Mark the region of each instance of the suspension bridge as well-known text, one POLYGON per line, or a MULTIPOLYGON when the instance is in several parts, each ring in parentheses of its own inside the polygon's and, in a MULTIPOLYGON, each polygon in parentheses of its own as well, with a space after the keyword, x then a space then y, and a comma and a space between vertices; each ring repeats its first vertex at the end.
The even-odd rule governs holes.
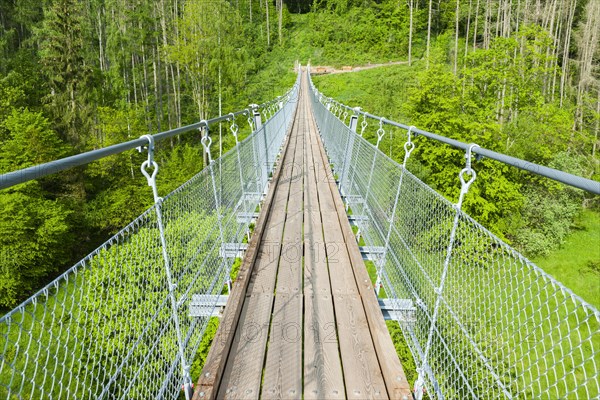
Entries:
POLYGON ((600 312, 464 213, 461 206, 476 176, 475 156, 482 156, 599 194, 599 183, 427 132, 351 108, 322 95, 310 81, 310 68, 298 69, 298 80, 286 94, 265 104, 184 127, 0 176, 1 189, 136 148, 148 155, 141 167, 155 204, 109 240, 39 292, 0 319, 0 397, 36 399, 199 399, 218 398, 394 399, 531 398, 599 398, 600 312), (405 166, 414 148, 416 135, 465 150, 464 169, 456 171, 461 190, 456 202, 449 201, 410 173, 405 166), (203 133, 201 143, 208 157, 208 166, 173 192, 161 198, 157 184, 159 166, 154 159, 156 142, 200 129, 203 133), (417 380, 409 384, 384 320, 398 322, 417 367, 417 380), (210 125, 228 122, 237 145, 220 158, 212 159, 210 125), (405 129, 404 162, 397 164, 378 149, 387 129, 405 129), (210 318, 218 315, 220 323, 202 370, 196 370, 197 354, 210 318), (252 134, 238 141, 240 119, 246 119, 252 134), (362 134, 375 125, 376 144, 369 143, 362 134), (232 283, 232 265, 241 258, 239 272, 232 283), (364 259, 375 266, 374 282, 369 276, 364 259))

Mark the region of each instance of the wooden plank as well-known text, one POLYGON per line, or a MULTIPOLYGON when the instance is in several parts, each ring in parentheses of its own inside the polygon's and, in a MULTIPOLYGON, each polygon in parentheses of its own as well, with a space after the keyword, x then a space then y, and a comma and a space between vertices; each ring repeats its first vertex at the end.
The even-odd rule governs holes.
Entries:
MULTIPOLYGON (((219 390, 219 398, 257 398, 261 390, 262 370, 266 355, 266 349, 271 318, 277 273, 280 262, 281 250, 281 241, 285 227, 285 212, 292 180, 288 178, 278 182, 275 195, 278 200, 272 210, 267 226, 266 238, 274 237, 278 240, 261 242, 261 252, 255 261, 256 265, 247 292, 247 296, 251 295, 250 300, 256 295, 264 294, 271 296, 271 302, 267 305, 252 303, 244 306, 245 313, 240 316, 240 325, 257 326, 264 327, 265 334, 258 339, 232 347, 230 353, 219 390), (254 307, 263 307, 266 309, 254 310, 254 307)), ((294 153, 287 153, 282 165, 293 165, 293 157, 297 151, 298 141, 297 129, 294 129, 291 135, 294 153)), ((236 337, 243 333, 236 332, 236 337)))
MULTIPOLYGON (((273 292, 282 249, 282 237, 286 228, 286 210, 289 197, 289 191, 291 187, 291 179, 283 179, 277 183, 274 205, 271 210, 269 219, 267 223, 267 231, 261 245, 260 261, 255 267, 255 271, 252 275, 250 284, 248 288, 248 292, 273 292)), ((282 163, 284 168, 282 174, 286 172, 286 168, 294 165, 293 161, 296 151, 297 153, 298 137, 297 130, 293 130, 291 134, 292 145, 282 163)))
POLYGON ((374 399, 388 399, 386 388, 368 329, 368 325, 361 300, 359 294, 335 294, 334 299, 335 314, 339 337, 340 350, 344 372, 347 398, 374 399))
MULTIPOLYGON (((261 389, 262 369, 265 358, 265 351, 271 319, 271 312, 272 302, 264 305, 249 301, 244 313, 240 317, 240 325, 259 325, 264 333, 256 340, 244 342, 243 332, 236 332, 236 337, 243 340, 232 347, 219 390, 219 398, 257 398, 261 389)), ((282 247, 280 242, 287 226, 287 210, 290 190, 295 179, 293 175, 295 155, 301 150, 301 145, 298 141, 298 127, 296 124, 291 135, 290 147, 282 161, 282 176, 277 183, 275 200, 267 226, 266 240, 261 244, 262 252, 256 260, 255 272, 252 277, 248 290, 251 300, 260 293, 273 296, 277 274, 279 267, 282 247)), ((293 318, 294 310, 289 309, 281 310, 283 297, 274 300, 279 309, 278 318, 289 318, 298 324, 298 318, 293 318)), ((293 385, 293 368, 280 374, 285 385, 293 385)), ((301 373, 298 367, 297 378, 297 390, 300 391, 301 381, 301 373)), ((284 346, 273 343, 271 352, 282 350, 284 346)), ((272 356, 268 360, 269 367, 276 366, 276 357, 272 356)), ((299 313, 301 322, 301 307, 296 307, 295 312, 299 313)), ((301 352, 296 364, 301 366, 301 352)), ((299 291, 300 279, 299 277, 296 291, 299 291)), ((269 373, 270 382, 274 379, 269 373)), ((299 271, 300 267, 296 265, 295 269, 299 271)), ((279 323, 287 323, 284 319, 279 323)), ((301 231, 301 224, 297 230, 301 231)), ((277 338, 276 333, 273 338, 277 338)))
MULTIPOLYGON (((282 245, 278 268, 275 301, 268 344, 262 391, 262 397, 269 399, 298 399, 302 397, 302 283, 302 231, 303 217, 302 206, 303 200, 302 193, 304 181, 303 177, 304 145, 303 125, 301 122, 293 134, 297 137, 295 149, 292 160, 293 167, 290 171, 290 183, 282 245)), ((306 107, 301 102, 300 117, 306 112, 306 107)))
POLYGON ((304 399, 340 399, 345 398, 345 389, 337 340, 335 319, 331 294, 308 295, 305 290, 304 303, 305 316, 304 327, 304 399))
MULTIPOLYGON (((249 285, 253 267, 259 252, 259 246, 265 233, 266 224, 271 211, 276 190, 276 185, 268 192, 262 207, 262 212, 257 221, 254 233, 251 239, 239 272, 226 308, 205 363, 203 370, 195 387, 194 400, 209 399, 216 399, 218 389, 225 367, 243 307, 245 295, 249 285)), ((284 145, 283 158, 287 156, 295 121, 290 128, 284 145)), ((273 182, 278 182, 282 169, 279 165, 273 175, 273 182)))
POLYGON ((327 267, 327 254, 325 250, 325 243, 323 240, 321 217, 319 213, 305 210, 304 237, 304 296, 311 296, 317 294, 331 294, 331 288, 329 280, 329 271, 327 267))
POLYGON ((260 252, 257 258, 256 258, 253 272, 250 278, 250 282, 247 289, 247 293, 273 293, 281 249, 281 241, 263 241, 260 246, 260 252))
POLYGON ((230 355, 224 371, 218 394, 218 399, 256 399, 259 395, 262 370, 264 359, 264 351, 267 341, 270 316, 272 311, 273 293, 254 293, 247 296, 235 335, 235 339, 232 344, 230 355))
MULTIPOLYGON (((351 262, 356 279, 359 283, 358 288, 366 314, 374 346, 385 381, 387 390, 390 398, 404 399, 408 399, 412 398, 412 390, 397 354, 382 314, 369 276, 358 248, 350 250, 351 262)), ((354 238, 354 236, 349 228, 349 232, 345 232, 347 237, 346 243, 354 238)))
MULTIPOLYGON (((323 223, 323 233, 326 244, 332 291, 334 295, 334 306, 336 322, 339 338, 339 344, 344 374, 346 393, 347 398, 359 398, 382 399, 388 398, 384 380, 379 365, 369 330, 364 308, 360 299, 346 244, 341 229, 340 222, 333 197, 338 191, 330 186, 331 179, 327 179, 328 182, 317 182, 318 195, 323 223)), ((318 150, 313 147, 315 164, 321 164, 326 172, 325 176, 330 178, 331 174, 329 166, 323 156, 323 150, 320 146, 318 150)), ((318 137, 313 131, 318 142, 318 137)))
POLYGON ((384 382, 369 330, 365 313, 356 285, 345 243, 332 243, 327 240, 328 231, 339 229, 339 222, 337 226, 324 221, 324 233, 329 251, 332 246, 340 252, 333 257, 328 250, 328 261, 332 291, 334 295, 334 309, 339 338, 339 344, 345 380, 346 391, 348 398, 388 398, 384 382))
POLYGON ((345 388, 340 357, 329 275, 324 240, 317 186, 317 176, 319 169, 319 163, 315 163, 312 144, 314 140, 313 133, 308 129, 315 129, 313 124, 305 130, 306 140, 305 154, 306 172, 304 198, 304 238, 305 242, 304 287, 304 398, 312 400, 321 399, 338 399, 345 398, 345 388))
POLYGON ((331 290, 334 295, 343 294, 358 294, 356 283, 345 244, 339 233, 339 222, 337 218, 337 214, 330 212, 322 212, 325 248, 331 283, 331 290))
POLYGON ((288 201, 286 208, 286 221, 283 241, 287 243, 302 243, 303 207, 304 168, 304 136, 300 128, 296 133, 297 139, 293 161, 293 167, 290 185, 288 201))
POLYGON ((271 324, 268 349, 261 398, 266 399, 302 399, 302 304, 303 300, 300 293, 290 294, 277 291, 271 324))
MULTIPOLYGON (((397 355, 382 314, 373 288, 353 233, 349 224, 343 203, 335 182, 330 182, 331 191, 340 224, 341 231, 344 237, 352 268, 365 312, 374 347, 385 382, 387 392, 390 398, 408 399, 412 397, 411 387, 406 378, 403 368, 397 355)), ((324 149, 320 146, 321 158, 327 160, 324 149)), ((319 143, 321 138, 315 137, 319 143)))

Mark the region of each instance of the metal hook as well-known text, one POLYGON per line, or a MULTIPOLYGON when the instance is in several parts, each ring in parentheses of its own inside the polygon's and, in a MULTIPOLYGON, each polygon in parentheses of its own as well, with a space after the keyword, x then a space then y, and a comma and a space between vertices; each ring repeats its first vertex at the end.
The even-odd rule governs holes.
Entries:
MULTIPOLYGON (((148 153, 148 160, 150 164, 154 161, 153 155, 154 153, 154 137, 151 135, 148 134, 140 136, 140 139, 145 139, 148 141, 148 145, 147 149, 148 153)), ((143 146, 140 146, 138 149, 139 153, 143 151, 143 146)))
MULTIPOLYGON (((234 117, 232 120, 232 123, 230 127, 230 130, 234 136, 234 137, 236 141, 236 145, 238 142, 238 137, 239 127, 236 122, 234 117)), ((231 115, 233 115, 232 113, 231 115)))
MULTIPOLYGON (((213 163, 212 157, 210 151, 210 147, 212 143, 212 139, 209 134, 209 126, 207 121, 206 120, 202 120, 199 124, 204 124, 206 129, 206 135, 203 135, 201 139, 201 143, 204 149, 207 154, 209 160, 209 164, 213 163)), ((198 128, 201 129, 203 128, 198 128)))
POLYGON ((414 150, 415 146, 414 142, 412 142, 412 130, 417 128, 414 126, 410 126, 407 132, 407 142, 404 144, 405 154, 404 160, 402 166, 405 167, 409 157, 413 150, 414 150))
POLYGON ((461 183, 461 190, 458 202, 456 206, 459 210, 461 208, 465 193, 467 193, 470 186, 475 180, 477 175, 475 170, 472 169, 472 151, 474 147, 480 147, 476 144, 473 143, 468 146, 465 156, 466 158, 466 166, 461 170, 459 174, 459 178, 461 183), (467 180, 465 175, 470 175, 470 178, 467 180))
POLYGON ((466 168, 471 169, 472 157, 472 151, 474 147, 478 147, 480 146, 474 143, 471 143, 467 149, 466 154, 465 156, 467 160, 466 163, 466 168))
POLYGON ((147 148, 148 156, 147 160, 142 163, 141 170, 142 174, 147 178, 149 186, 151 186, 151 180, 154 180, 158 171, 158 166, 154 159, 154 148, 155 150, 154 141, 154 136, 146 134, 140 137, 148 140, 148 146, 147 148), (147 170, 151 165, 154 169, 151 175, 147 170))
POLYGON ((379 124, 379 128, 376 133, 377 133, 378 139, 376 148, 379 144, 385 134, 385 130, 383 128, 384 119, 383 116, 380 120, 379 124))
POLYGON ((366 116, 367 115, 363 114, 363 121, 361 123, 361 129, 360 136, 362 137, 368 125, 367 121, 366 120, 366 116))
POLYGON ((148 186, 152 187, 155 203, 159 203, 162 199, 158 195, 156 183, 156 178, 159 168, 158 164, 154 161, 154 149, 155 151, 154 136, 146 134, 140 137, 148 140, 148 156, 147 160, 143 162, 140 169, 142 173, 147 180, 148 186), (153 167, 152 173, 148 172, 149 167, 153 167))

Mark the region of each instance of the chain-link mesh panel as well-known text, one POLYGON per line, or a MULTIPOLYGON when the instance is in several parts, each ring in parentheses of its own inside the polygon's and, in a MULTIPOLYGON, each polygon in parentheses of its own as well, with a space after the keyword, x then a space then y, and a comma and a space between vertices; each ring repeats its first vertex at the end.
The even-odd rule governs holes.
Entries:
POLYGON ((415 317, 400 324, 431 397, 455 399, 470 398, 572 398, 591 399, 600 396, 600 313, 594 308, 487 230, 356 133, 352 132, 334 113, 344 118, 340 108, 319 93, 313 86, 312 101, 318 126, 331 162, 335 168, 341 191, 353 215, 367 246, 377 246, 386 250, 380 264, 383 283, 387 295, 400 304, 400 299, 411 299, 416 307, 415 317))
POLYGON ((209 317, 192 317, 189 312, 192 295, 204 295, 213 302, 222 293, 233 259, 224 250, 228 244, 241 244, 252 217, 267 187, 268 180, 296 108, 298 84, 280 102, 269 107, 270 119, 234 148, 166 197, 159 206, 155 205, 100 247, 30 299, 0 319, 0 398, 89 399, 175 399, 180 397, 183 381, 181 344, 184 358, 190 364, 194 359, 209 317), (176 304, 174 314, 169 294, 157 207, 160 207, 166 247, 176 304))

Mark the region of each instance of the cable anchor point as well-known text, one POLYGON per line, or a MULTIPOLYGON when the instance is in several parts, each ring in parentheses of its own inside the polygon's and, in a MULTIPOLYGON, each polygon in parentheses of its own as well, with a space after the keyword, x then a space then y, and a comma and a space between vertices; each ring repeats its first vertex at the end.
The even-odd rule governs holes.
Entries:
MULTIPOLYGON (((156 182, 156 177, 160 168, 154 159, 155 144, 154 139, 152 135, 147 134, 140 137, 142 139, 146 139, 148 142, 147 150, 148 156, 147 160, 143 162, 140 169, 142 173, 147 180, 148 185, 152 188, 155 203, 159 203, 163 200, 158 196, 158 192, 156 182)), ((140 151, 142 151, 140 146, 140 151)))

